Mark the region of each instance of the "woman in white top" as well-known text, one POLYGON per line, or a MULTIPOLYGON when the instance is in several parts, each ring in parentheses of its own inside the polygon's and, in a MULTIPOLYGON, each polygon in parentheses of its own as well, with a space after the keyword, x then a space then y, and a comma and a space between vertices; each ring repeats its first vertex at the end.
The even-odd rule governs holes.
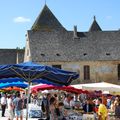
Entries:
POLYGON ((14 109, 12 97, 11 95, 8 95, 7 106, 8 104, 8 120, 13 120, 14 117, 13 110, 14 109))
POLYGON ((72 95, 70 102, 70 106, 73 110, 75 107, 74 97, 72 95))
POLYGON ((67 94, 66 97, 63 102, 64 103, 64 107, 67 109, 70 109, 71 108, 70 103, 71 98, 71 94, 67 94))

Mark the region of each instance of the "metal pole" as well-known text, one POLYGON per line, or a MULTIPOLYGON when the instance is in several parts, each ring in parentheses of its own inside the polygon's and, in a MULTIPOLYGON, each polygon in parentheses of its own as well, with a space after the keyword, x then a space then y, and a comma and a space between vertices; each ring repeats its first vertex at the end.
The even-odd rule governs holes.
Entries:
POLYGON ((30 86, 31 82, 29 82, 28 86, 27 99, 26 112, 26 120, 28 120, 28 108, 30 107, 28 107, 30 95, 30 86))

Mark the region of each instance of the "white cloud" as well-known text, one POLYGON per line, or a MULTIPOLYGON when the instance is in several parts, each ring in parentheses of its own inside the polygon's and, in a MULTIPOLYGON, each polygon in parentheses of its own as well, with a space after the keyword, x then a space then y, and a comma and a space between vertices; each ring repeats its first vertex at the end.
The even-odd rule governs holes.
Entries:
POLYGON ((28 22, 32 21, 28 18, 22 17, 20 16, 15 18, 12 20, 16 23, 22 23, 28 22))
POLYGON ((112 20, 112 16, 108 15, 110 16, 106 16, 106 19, 110 20, 111 18, 112 20))

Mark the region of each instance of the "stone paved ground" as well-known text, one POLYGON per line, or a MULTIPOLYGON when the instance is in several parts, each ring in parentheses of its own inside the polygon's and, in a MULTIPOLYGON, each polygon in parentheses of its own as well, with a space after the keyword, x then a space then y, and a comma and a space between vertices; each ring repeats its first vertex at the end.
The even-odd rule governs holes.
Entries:
MULTIPOLYGON (((8 118, 6 117, 0 117, 0 120, 8 120, 8 118)), ((39 120, 35 118, 34 118, 29 118, 28 120, 39 120)), ((25 118, 22 120, 26 120, 25 118)), ((14 120, 16 120, 15 117, 14 120)))
MULTIPOLYGON (((8 115, 8 111, 6 109, 5 116, 7 117, 1 117, 1 109, 0 111, 0 120, 8 120, 8 116, 7 118, 8 115)), ((38 120, 38 118, 29 118, 28 120, 38 120)), ((26 120, 25 118, 25 116, 23 120, 26 120)), ((13 119, 15 120, 15 118, 13 119)))
MULTIPOLYGON (((5 115, 7 117, 1 117, 1 106, 0 109, 0 120, 8 120, 8 110, 6 108, 5 115)), ((29 109, 38 109, 39 108, 40 110, 40 107, 33 104, 29 104, 29 109)), ((26 120, 26 116, 25 118, 26 114, 26 110, 24 108, 23 114, 24 112, 24 119, 22 120, 26 120)), ((38 118, 30 118, 27 120, 38 120, 38 118)), ((14 120, 16 120, 15 117, 14 120)))

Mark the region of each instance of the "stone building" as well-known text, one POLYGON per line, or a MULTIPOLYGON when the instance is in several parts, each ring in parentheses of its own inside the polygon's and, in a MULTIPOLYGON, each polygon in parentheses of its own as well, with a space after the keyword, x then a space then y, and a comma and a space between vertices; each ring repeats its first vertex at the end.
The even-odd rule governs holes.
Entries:
MULTIPOLYGON (((69 31, 62 26, 61 24, 53 14, 49 8, 45 5, 39 16, 37 18, 30 30, 27 31, 26 38, 26 44, 25 48, 24 61, 31 61, 43 64, 45 64, 60 68, 67 70, 69 70, 76 71, 80 73, 80 78, 76 81, 74 82, 79 83, 84 83, 97 82, 104 81, 113 83, 120 84, 120 30, 112 31, 103 31, 97 22, 95 16, 93 22, 91 25, 90 29, 86 32, 81 32, 77 31, 77 26, 74 26, 73 31, 69 31)), ((7 55, 13 54, 13 58, 11 58, 14 62, 22 60, 24 50, 21 51, 17 50, 12 51, 12 54, 9 50, 5 50, 10 52, 11 53, 7 55)), ((0 54, 4 53, 0 49, 0 54)), ((3 58, 1 57, 0 63, 1 62, 3 58)))
POLYGON ((13 64, 20 63, 24 61, 24 51, 26 50, 17 48, 15 49, 0 49, 0 62, 1 66, 3 64, 13 64))

